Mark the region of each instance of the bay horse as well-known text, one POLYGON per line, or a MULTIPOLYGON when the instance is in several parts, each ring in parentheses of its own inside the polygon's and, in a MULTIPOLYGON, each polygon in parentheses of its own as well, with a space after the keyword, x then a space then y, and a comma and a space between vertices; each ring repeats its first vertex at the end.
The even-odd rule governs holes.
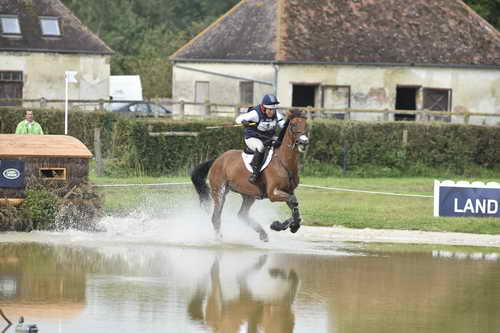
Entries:
POLYGON ((267 242, 268 236, 263 227, 249 216, 249 211, 255 200, 267 198, 272 202, 286 202, 291 211, 291 217, 283 222, 275 221, 270 226, 272 230, 279 231, 289 228, 293 234, 299 229, 301 220, 298 201, 294 193, 299 183, 298 168, 300 153, 305 151, 309 143, 309 139, 306 135, 307 121, 304 113, 298 110, 288 112, 288 118, 282 131, 285 131, 279 148, 275 148, 270 163, 261 173, 258 183, 254 185, 248 181, 250 174, 243 162, 241 150, 231 150, 227 151, 215 159, 206 161, 194 168, 191 174, 191 179, 199 196, 200 203, 207 207, 211 197, 213 201, 213 211, 211 219, 217 239, 222 239, 221 230, 221 216, 226 196, 230 190, 240 194, 244 200, 238 213, 238 217, 242 219, 253 229, 258 233, 261 240, 267 242), (209 187, 206 182, 208 175, 209 187))

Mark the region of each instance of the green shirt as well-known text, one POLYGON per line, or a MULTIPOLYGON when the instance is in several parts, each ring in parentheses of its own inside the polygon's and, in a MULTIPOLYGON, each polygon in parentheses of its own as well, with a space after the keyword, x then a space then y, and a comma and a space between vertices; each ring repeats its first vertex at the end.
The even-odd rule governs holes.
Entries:
POLYGON ((29 123, 25 120, 23 120, 17 125, 15 134, 29 134, 44 135, 43 131, 41 127, 38 123, 34 121, 30 123, 29 123))

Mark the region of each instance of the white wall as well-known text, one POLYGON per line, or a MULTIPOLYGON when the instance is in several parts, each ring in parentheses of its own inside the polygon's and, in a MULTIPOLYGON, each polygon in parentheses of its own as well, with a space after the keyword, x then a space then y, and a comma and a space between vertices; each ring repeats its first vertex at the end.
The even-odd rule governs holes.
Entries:
POLYGON ((78 83, 69 85, 69 99, 103 99, 108 100, 109 94, 110 56, 98 55, 59 54, 51 53, 32 53, 12 52, 6 53, 0 53, 0 70, 7 71, 22 71, 24 83, 23 90, 23 99, 39 99, 43 97, 46 99, 65 99, 65 80, 64 75, 65 71, 74 71, 78 72, 77 78, 78 83))
MULTIPOLYGON (((428 88, 452 89, 451 111, 459 111, 489 113, 500 113, 500 70, 486 69, 445 68, 431 67, 388 67, 317 65, 280 65, 278 77, 278 93, 283 105, 290 105, 292 100, 292 89, 293 83, 311 83, 323 85, 347 85, 351 87, 351 109, 394 110, 396 99, 396 86, 401 85, 413 85, 428 88)), ((382 120, 382 115, 363 113, 353 113, 353 119, 363 119, 382 120)), ((482 123, 486 122, 492 124, 500 123, 500 118, 471 117, 470 123, 482 123)))
MULTIPOLYGON (((488 69, 475 69, 442 67, 384 67, 344 65, 278 65, 278 76, 277 94, 282 106, 292 106, 292 84, 310 84, 351 86, 351 109, 394 110, 396 101, 396 88, 399 84, 452 90, 451 111, 462 111, 500 114, 500 70, 488 69)), ((237 80, 173 67, 173 100, 194 101, 195 81, 210 81, 209 101, 213 103, 235 104, 239 103, 239 80, 237 80)), ((275 68, 270 64, 191 63, 179 63, 179 65, 215 72, 274 82, 275 68)), ((256 83, 254 87, 254 104, 259 103, 262 95, 273 91, 271 86, 256 83)), ((500 124, 500 117, 470 117, 470 124, 500 124)), ((367 120, 383 120, 383 115, 375 113, 352 113, 352 119, 367 120)), ((186 108, 186 113, 202 113, 201 109, 186 108)), ((417 96, 417 108, 422 108, 421 96, 417 96)), ((321 98, 317 96, 315 105, 320 107, 321 98)), ((461 122, 464 118, 456 116, 453 121, 461 122)))
MULTIPOLYGON (((230 78, 189 70, 184 69, 174 66, 173 71, 173 99, 178 101, 183 100, 187 102, 194 102, 195 98, 195 87, 196 81, 209 81, 209 86, 208 99, 210 103, 229 104, 239 104, 240 100, 240 94, 239 85, 242 80, 230 78)), ((274 82, 274 70, 271 65, 249 64, 206 63, 183 63, 178 65, 206 71, 263 81, 274 82)), ((260 103, 262 96, 273 91, 273 86, 260 83, 254 83, 254 104, 260 103)), ((185 106, 185 114, 203 114, 203 108, 199 106, 185 106)))

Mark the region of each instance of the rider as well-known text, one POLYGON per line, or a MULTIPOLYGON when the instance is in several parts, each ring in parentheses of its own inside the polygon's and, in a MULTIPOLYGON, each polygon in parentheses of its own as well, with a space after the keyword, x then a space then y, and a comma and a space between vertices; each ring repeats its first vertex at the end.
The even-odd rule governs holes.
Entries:
POLYGON ((241 115, 236 118, 236 123, 245 126, 244 136, 246 145, 254 154, 251 164, 253 172, 249 179, 249 183, 256 184, 260 175, 260 169, 262 165, 264 157, 264 141, 270 140, 274 137, 276 126, 284 127, 285 122, 284 118, 280 113, 276 112, 279 102, 276 96, 267 93, 263 98, 261 103, 253 107, 249 108, 248 112, 241 115))

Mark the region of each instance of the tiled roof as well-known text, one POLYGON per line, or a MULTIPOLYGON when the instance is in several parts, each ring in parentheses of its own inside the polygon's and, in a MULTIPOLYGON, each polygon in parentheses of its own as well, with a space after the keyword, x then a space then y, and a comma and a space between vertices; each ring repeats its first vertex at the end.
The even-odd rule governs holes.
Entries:
POLYGON ((471 65, 500 66, 500 33, 460 0, 316 0, 312 1, 296 0, 244 0, 233 9, 173 55, 171 60, 196 59, 231 61, 236 60, 259 60, 293 62, 393 64, 450 65, 471 65))
POLYGON ((75 17, 71 11, 62 4, 60 0, 0 0, 0 15, 17 15, 19 21, 21 32, 21 36, 11 36, 0 33, 0 51, 18 51, 41 52, 85 53, 96 54, 112 54, 113 52, 110 48, 75 17), (58 37, 46 37, 42 36, 39 20, 40 16, 57 17, 59 19, 62 35, 58 37))

